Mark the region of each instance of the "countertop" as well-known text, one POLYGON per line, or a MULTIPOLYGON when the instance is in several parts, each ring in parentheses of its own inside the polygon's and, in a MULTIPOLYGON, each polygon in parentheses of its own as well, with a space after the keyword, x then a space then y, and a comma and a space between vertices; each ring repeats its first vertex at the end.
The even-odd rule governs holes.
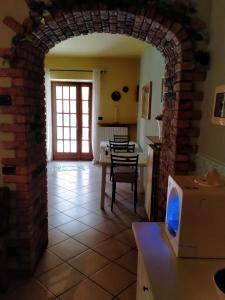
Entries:
POLYGON ((213 277, 216 271, 225 267, 225 259, 209 259, 177 258, 174 253, 170 245, 164 230, 164 223, 144 222, 140 223, 134 223, 132 225, 138 249, 141 253, 149 280, 154 300, 218 300, 219 298, 213 281, 213 277))

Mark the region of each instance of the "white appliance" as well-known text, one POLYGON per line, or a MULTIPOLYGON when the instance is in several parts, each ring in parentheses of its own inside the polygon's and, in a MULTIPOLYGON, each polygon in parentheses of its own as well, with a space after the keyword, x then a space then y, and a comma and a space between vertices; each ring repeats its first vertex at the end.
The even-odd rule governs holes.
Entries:
POLYGON ((225 185, 215 186, 211 186, 205 183, 203 179, 199 177, 189 176, 169 176, 168 182, 167 203, 166 211, 165 230, 176 256, 179 257, 225 258, 225 185))

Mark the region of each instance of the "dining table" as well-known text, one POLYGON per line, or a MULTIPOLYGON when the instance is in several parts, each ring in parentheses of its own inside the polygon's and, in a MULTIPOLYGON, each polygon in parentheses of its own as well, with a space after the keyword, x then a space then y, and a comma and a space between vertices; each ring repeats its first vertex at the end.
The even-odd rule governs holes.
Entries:
MULTIPOLYGON (((101 188, 100 207, 102 209, 104 209, 105 194, 106 178, 106 168, 111 166, 111 159, 110 152, 101 151, 100 154, 100 158, 99 163, 101 166, 101 188)), ((145 167, 147 163, 147 156, 146 154, 142 152, 128 153, 115 153, 111 152, 112 154, 116 155, 133 156, 131 155, 137 154, 139 155, 138 162, 138 166, 140 170, 140 181, 143 182, 143 167, 145 167)))

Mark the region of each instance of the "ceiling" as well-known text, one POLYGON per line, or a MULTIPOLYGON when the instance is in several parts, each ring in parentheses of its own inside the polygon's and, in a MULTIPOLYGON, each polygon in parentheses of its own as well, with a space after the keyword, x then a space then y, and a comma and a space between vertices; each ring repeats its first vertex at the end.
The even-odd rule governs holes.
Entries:
POLYGON ((116 34, 98 33, 92 33, 94 34, 85 35, 71 38, 64 41, 58 44, 49 51, 48 56, 73 56, 104 57, 138 57, 142 56, 144 49, 148 44, 134 38, 123 35, 116 34))

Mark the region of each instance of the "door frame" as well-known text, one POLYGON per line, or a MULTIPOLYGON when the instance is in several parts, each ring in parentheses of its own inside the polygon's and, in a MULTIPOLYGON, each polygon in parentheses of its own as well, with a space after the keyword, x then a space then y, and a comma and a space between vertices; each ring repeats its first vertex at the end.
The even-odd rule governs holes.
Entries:
POLYGON ((62 160, 63 161, 78 161, 76 160, 90 161, 93 159, 92 144, 92 90, 93 86, 92 82, 68 81, 62 80, 64 81, 57 80, 53 80, 55 81, 51 81, 51 95, 52 99, 51 103, 52 107, 52 146, 53 160, 58 161, 62 160), (56 104, 55 85, 62 85, 67 84, 70 86, 79 86, 78 90, 77 88, 76 107, 76 114, 78 115, 77 120, 77 142, 77 153, 66 153, 64 152, 60 155, 56 150, 57 135, 56 128, 56 104), (90 149, 89 153, 81 153, 82 133, 82 113, 81 86, 90 86, 89 103, 89 149, 90 149))

